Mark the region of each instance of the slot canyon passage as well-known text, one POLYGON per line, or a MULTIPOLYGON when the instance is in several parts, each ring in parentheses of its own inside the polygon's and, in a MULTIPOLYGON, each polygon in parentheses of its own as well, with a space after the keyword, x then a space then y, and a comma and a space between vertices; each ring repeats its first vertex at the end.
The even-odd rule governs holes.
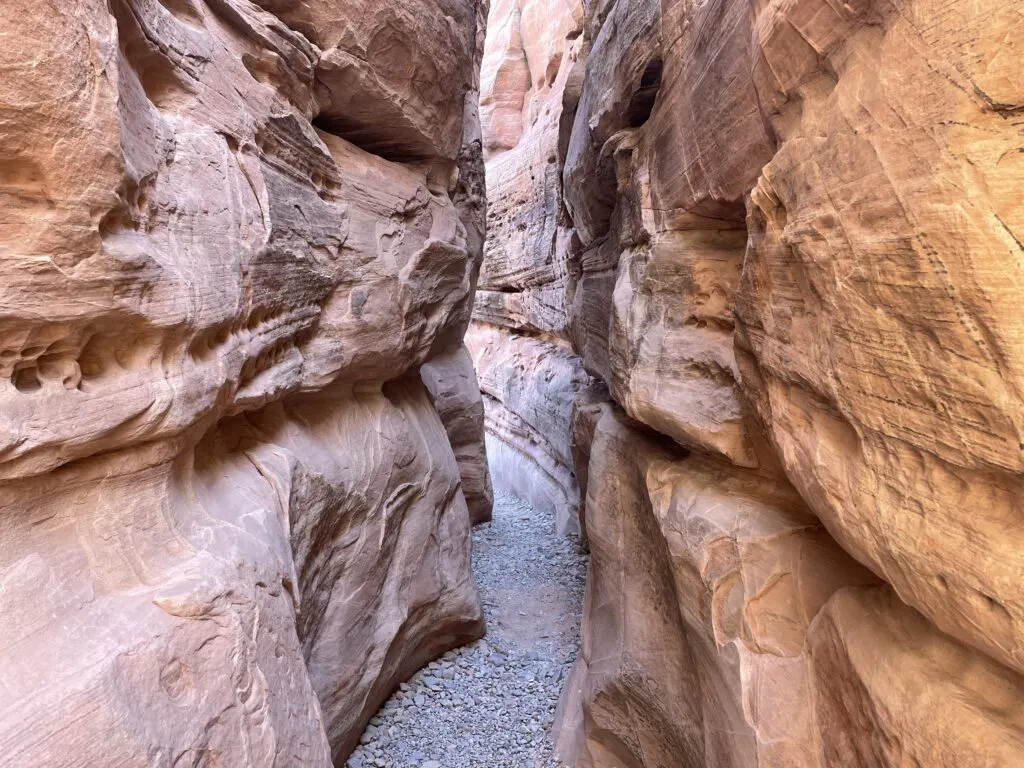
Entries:
POLYGON ((15 768, 406 768, 1022 768, 1024 758, 1024 0, 0 0, 0 766, 15 768))

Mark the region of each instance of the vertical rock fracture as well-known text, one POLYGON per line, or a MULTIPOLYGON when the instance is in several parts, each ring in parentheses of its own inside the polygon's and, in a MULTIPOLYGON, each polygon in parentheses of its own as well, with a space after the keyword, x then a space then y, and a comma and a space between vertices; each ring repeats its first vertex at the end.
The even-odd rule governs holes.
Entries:
POLYGON ((592 554, 579 660, 561 703, 558 751, 567 764, 588 768, 1010 768, 1024 765, 1024 259, 1024 93, 1023 0, 778 0, 494 0, 481 76, 481 111, 490 205, 488 237, 469 340, 483 392, 495 487, 528 497, 587 538, 592 554))
POLYGON ((477 0, 258 0, 4 0, 0 5, 0 292, 0 765, 22 768, 342 765, 368 720, 396 686, 429 660, 484 633, 482 610, 470 569, 470 521, 490 516, 479 388, 463 344, 482 247, 485 205, 476 89, 487 7, 477 0))

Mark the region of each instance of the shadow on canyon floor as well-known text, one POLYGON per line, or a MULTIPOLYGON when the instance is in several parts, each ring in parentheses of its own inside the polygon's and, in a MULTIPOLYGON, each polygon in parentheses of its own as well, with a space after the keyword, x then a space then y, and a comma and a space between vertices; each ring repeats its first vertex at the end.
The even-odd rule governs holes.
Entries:
POLYGON ((587 560, 575 539, 555 536, 553 519, 512 495, 497 494, 493 522, 477 527, 473 536, 473 569, 485 608, 488 632, 485 639, 446 654, 403 684, 372 721, 347 765, 351 768, 553 768, 562 764, 553 758, 550 731, 560 690, 579 651, 579 630, 587 560))

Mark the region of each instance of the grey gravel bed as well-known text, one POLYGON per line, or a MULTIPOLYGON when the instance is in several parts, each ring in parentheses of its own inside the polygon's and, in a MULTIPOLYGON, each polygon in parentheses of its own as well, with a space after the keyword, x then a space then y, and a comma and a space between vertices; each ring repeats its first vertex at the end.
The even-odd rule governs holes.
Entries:
POLYGON ((557 537, 552 519, 515 497, 500 494, 495 500, 494 523, 476 527, 473 536, 473 569, 484 605, 489 633, 485 639, 448 653, 419 672, 390 698, 368 727, 348 764, 349 768, 552 768, 562 764, 553 758, 550 732, 558 695, 579 650, 579 626, 586 572, 586 557, 575 540, 557 537))

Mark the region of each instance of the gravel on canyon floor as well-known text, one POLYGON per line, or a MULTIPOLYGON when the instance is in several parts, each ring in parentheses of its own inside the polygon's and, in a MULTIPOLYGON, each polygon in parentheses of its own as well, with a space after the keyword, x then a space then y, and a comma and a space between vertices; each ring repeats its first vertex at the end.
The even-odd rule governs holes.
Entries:
POLYGON ((473 536, 473 569, 483 601, 489 631, 485 639, 449 652, 403 684, 371 721, 347 764, 349 768, 550 768, 562 765, 552 755, 551 726, 560 691, 579 650, 579 628, 586 574, 586 559, 577 540, 556 536, 553 519, 513 496, 495 495, 494 522, 476 527, 473 536))

